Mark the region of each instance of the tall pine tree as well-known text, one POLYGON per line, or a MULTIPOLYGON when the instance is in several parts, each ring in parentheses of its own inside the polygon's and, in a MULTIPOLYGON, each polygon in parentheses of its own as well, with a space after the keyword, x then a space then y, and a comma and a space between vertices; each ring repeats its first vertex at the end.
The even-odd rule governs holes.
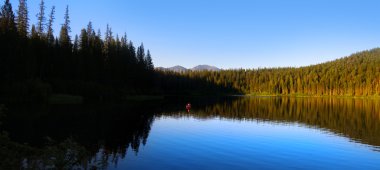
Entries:
POLYGON ((43 37, 45 22, 46 18, 45 17, 45 5, 44 0, 41 0, 40 5, 39 13, 37 15, 37 21, 38 19, 37 27, 37 31, 40 37, 43 37))
POLYGON ((64 19, 65 21, 61 28, 59 40, 60 45, 64 48, 69 49, 71 46, 71 40, 69 34, 69 33, 71 30, 69 24, 70 24, 69 15, 69 9, 67 5, 64 19))
POLYGON ((18 32, 21 37, 26 37, 28 33, 29 24, 28 21, 29 20, 28 16, 28 12, 26 0, 19 0, 19 7, 17 13, 18 13, 17 20, 17 24, 18 32))
POLYGON ((15 16, 12 9, 12 6, 9 1, 10 0, 6 0, 4 4, 1 9, 0 24, 0 28, 3 33, 10 31, 16 31, 15 18, 15 16))
POLYGON ((55 17, 54 18, 55 10, 55 6, 53 6, 50 13, 49 18, 47 30, 47 41, 49 46, 53 45, 54 41, 53 28, 53 24, 55 17))
POLYGON ((146 60, 146 64, 147 68, 149 71, 153 71, 154 70, 154 66, 152 60, 151 53, 150 55, 150 50, 148 50, 147 53, 146 60))
POLYGON ((146 67, 145 66, 145 51, 143 43, 138 47, 137 52, 137 59, 138 65, 142 68, 146 67))

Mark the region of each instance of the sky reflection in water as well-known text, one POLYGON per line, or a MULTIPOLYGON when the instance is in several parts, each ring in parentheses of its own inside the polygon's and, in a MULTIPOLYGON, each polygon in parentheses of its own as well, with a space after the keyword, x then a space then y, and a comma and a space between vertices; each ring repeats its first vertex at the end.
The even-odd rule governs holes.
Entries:
POLYGON ((327 131, 314 128, 310 128, 297 123, 275 123, 260 121, 248 121, 232 120, 221 118, 200 119, 191 117, 185 117, 175 118, 168 116, 157 117, 154 122, 146 145, 140 148, 138 155, 131 154, 127 154, 126 158, 119 162, 117 168, 122 169, 126 168, 131 169, 253 169, 292 169, 296 168, 329 169, 379 169, 380 153, 373 150, 373 147, 351 141, 346 138, 327 131))

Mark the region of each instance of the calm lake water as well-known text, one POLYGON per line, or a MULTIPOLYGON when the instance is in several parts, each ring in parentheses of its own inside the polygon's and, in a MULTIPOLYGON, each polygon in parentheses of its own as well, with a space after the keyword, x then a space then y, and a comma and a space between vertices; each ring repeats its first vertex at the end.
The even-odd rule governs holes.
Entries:
MULTIPOLYGON (((380 100, 362 99, 316 98, 241 97, 232 98, 179 98, 153 102, 99 106, 89 105, 53 106, 12 109, 14 113, 5 119, 4 126, 12 140, 19 143, 26 143, 37 148, 45 148, 46 136, 59 142, 68 138, 74 140, 81 146, 87 150, 87 154, 79 159, 78 163, 73 164, 74 168, 90 169, 95 167, 99 169, 380 169, 380 100), (187 102, 192 103, 192 108, 189 112, 184 108, 187 102)), ((35 156, 24 161, 28 156, 20 155, 24 160, 23 167, 28 166, 44 159, 35 156)), ((71 149, 62 149, 66 151, 71 149)))

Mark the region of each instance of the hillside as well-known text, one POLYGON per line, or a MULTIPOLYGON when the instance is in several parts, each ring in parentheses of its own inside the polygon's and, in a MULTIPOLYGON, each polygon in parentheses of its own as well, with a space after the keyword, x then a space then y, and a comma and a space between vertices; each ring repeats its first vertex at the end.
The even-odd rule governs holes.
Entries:
MULTIPOLYGON (((376 48, 371 50, 360 52, 332 61, 320 64, 296 68, 289 67, 285 68, 276 68, 228 70, 222 70, 218 72, 207 71, 197 72, 187 72, 181 73, 181 76, 191 79, 201 79, 225 88, 232 88, 245 94, 268 95, 303 95, 320 96, 325 95, 348 96, 371 96, 380 94, 380 49, 376 48)), ((183 84, 180 80, 172 83, 183 84)), ((188 88, 193 88, 190 84, 188 88)))

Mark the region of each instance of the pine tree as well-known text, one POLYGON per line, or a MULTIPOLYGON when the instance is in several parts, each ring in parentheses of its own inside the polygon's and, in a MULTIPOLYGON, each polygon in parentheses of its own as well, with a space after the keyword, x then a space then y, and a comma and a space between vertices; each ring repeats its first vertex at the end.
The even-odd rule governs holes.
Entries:
POLYGON ((128 44, 127 35, 125 32, 124 35, 121 39, 121 44, 123 48, 127 48, 128 44))
POLYGON ((97 37, 97 38, 101 39, 101 30, 99 28, 96 35, 97 37))
POLYGON ((15 76, 19 71, 18 56, 14 54, 18 51, 14 48, 17 44, 17 33, 15 21, 15 17, 9 0, 6 0, 4 4, 1 8, 0 15, 0 80, 0 88, 2 83, 6 81, 5 79, 11 79, 15 78, 15 76))
POLYGON ((130 53, 129 56, 130 54, 131 59, 133 59, 134 63, 133 64, 137 63, 136 52, 136 50, 134 46, 132 41, 131 40, 128 44, 128 49, 130 53))
POLYGON ((38 38, 39 37, 38 32, 34 24, 33 23, 31 30, 31 38, 34 39, 38 38))
POLYGON ((38 22, 37 25, 37 31, 40 37, 43 37, 43 35, 45 23, 46 18, 45 17, 45 7, 44 0, 41 0, 40 5, 40 10, 38 14, 37 15, 38 22))
POLYGON ((28 33, 29 24, 28 23, 29 18, 28 17, 28 12, 26 0, 19 0, 19 7, 17 13, 18 13, 17 20, 18 32, 21 37, 26 37, 28 33))
POLYGON ((6 0, 4 4, 1 9, 0 22, 0 28, 3 33, 6 32, 10 31, 11 32, 16 31, 15 18, 12 8, 12 6, 9 1, 10 0, 6 0))
POLYGON ((79 44, 78 35, 76 35, 74 40, 73 49, 73 53, 76 54, 78 53, 79 49, 79 44))
POLYGON ((69 24, 70 24, 69 15, 69 10, 67 5, 65 15, 64 17, 65 21, 61 28, 59 40, 60 45, 65 48, 70 48, 71 44, 71 40, 69 35, 70 29, 71 31, 69 24))
POLYGON ((138 47, 137 52, 137 61, 140 67, 145 67, 145 59, 144 61, 145 56, 145 52, 143 43, 138 47))
POLYGON ((82 51, 87 50, 88 46, 88 34, 86 30, 87 29, 83 29, 81 30, 80 39, 80 46, 79 46, 81 50, 82 51))
POLYGON ((155 70, 154 69, 154 66, 152 60, 150 52, 150 50, 148 50, 147 53, 146 59, 147 69, 151 71, 155 70))
POLYGON ((110 28, 108 24, 107 24, 105 36, 104 41, 103 55, 104 54, 107 60, 108 56, 109 57, 111 43, 112 43, 113 36, 112 35, 112 29, 110 28))
POLYGON ((87 29, 86 32, 87 30, 88 40, 89 43, 90 45, 95 37, 95 35, 93 35, 94 29, 93 31, 92 22, 90 21, 87 26, 87 29))
POLYGON ((54 18, 55 10, 55 6, 53 6, 50 13, 49 18, 47 32, 47 41, 49 45, 52 45, 54 42, 53 28, 53 24, 55 17, 54 18))
POLYGON ((119 54, 119 50, 121 49, 121 42, 117 33, 116 38, 116 49, 119 54))

